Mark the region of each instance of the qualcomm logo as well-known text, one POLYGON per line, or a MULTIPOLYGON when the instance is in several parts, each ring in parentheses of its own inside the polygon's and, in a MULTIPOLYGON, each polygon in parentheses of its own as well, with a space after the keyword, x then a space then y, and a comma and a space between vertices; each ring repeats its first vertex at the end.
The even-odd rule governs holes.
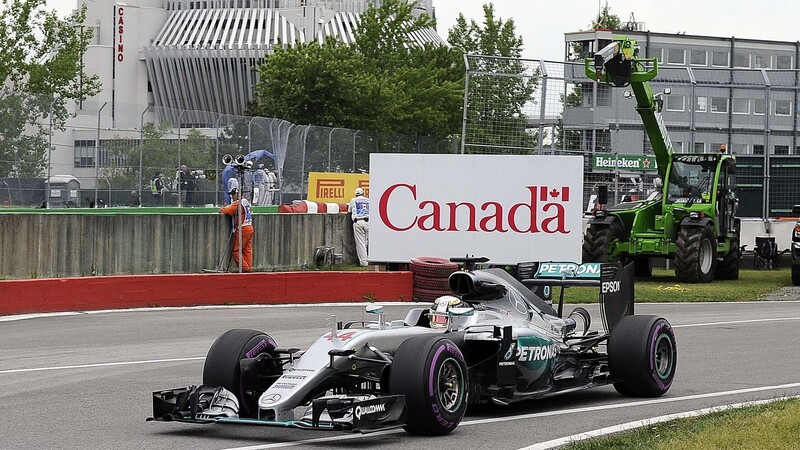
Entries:
POLYGON ((356 418, 360 420, 363 415, 368 415, 376 413, 383 413, 386 409, 386 405, 382 403, 378 403, 380 404, 376 404, 364 406, 356 406, 355 410, 355 414, 356 418))

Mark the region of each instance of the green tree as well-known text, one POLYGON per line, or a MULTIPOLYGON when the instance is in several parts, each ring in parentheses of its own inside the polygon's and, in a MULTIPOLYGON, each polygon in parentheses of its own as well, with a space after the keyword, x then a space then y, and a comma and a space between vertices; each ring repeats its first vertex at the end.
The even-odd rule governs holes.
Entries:
POLYGON ((248 113, 284 119, 295 123, 378 131, 443 136, 459 132, 460 105, 463 100, 463 71, 459 70, 460 53, 445 47, 413 45, 410 34, 433 26, 433 20, 426 15, 414 16, 410 2, 386 0, 377 7, 373 5, 362 15, 354 46, 329 39, 323 44, 313 43, 295 46, 288 49, 277 48, 259 68, 259 82, 254 89, 258 102, 252 105, 248 113))
POLYGON ((592 30, 600 29, 621 30, 621 20, 618 15, 610 13, 610 8, 607 3, 589 25, 592 30))
POLYGON ((11 174, 21 177, 36 177, 43 173, 46 163, 49 130, 37 123, 52 120, 53 129, 62 129, 69 113, 65 106, 67 100, 82 100, 98 93, 100 89, 98 78, 84 73, 81 61, 92 36, 92 28, 79 26, 85 21, 85 5, 64 19, 60 19, 54 11, 44 11, 45 0, 4 0, 0 12, 0 77, 6 89, 0 90, 0 175, 11 174))
POLYGON ((457 18, 455 26, 449 30, 448 41, 452 47, 464 53, 487 56, 482 58, 471 58, 470 71, 478 73, 470 77, 467 101, 467 119, 466 142, 482 145, 483 150, 498 153, 519 153, 533 150, 538 142, 537 133, 526 130, 528 119, 524 111, 526 107, 534 104, 534 95, 539 83, 539 70, 526 73, 526 63, 520 60, 524 41, 517 35, 513 19, 504 20, 496 17, 493 3, 484 5, 484 23, 480 24, 473 20, 468 23, 462 14, 457 18))

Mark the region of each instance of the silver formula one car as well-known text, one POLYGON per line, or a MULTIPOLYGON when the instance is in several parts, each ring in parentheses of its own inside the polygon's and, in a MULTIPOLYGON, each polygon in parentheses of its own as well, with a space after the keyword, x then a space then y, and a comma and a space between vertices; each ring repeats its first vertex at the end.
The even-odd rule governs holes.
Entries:
POLYGON ((672 328, 663 317, 634 315, 632 268, 614 264, 581 264, 534 263, 532 270, 540 276, 521 281, 501 269, 469 270, 486 258, 452 258, 467 268, 450 275, 449 283, 454 295, 439 297, 431 308, 413 308, 403 320, 386 321, 380 306, 370 305, 367 310, 378 315, 374 322, 332 322, 331 329, 306 350, 279 347, 267 333, 239 328, 225 333, 214 342, 205 360, 202 385, 153 392, 153 420, 199 423, 242 423, 308 429, 368 432, 398 427, 417 435, 443 435, 456 429, 470 404, 490 402, 504 404, 610 384, 624 396, 660 397, 670 389, 676 369, 677 348, 672 328), (598 285, 603 330, 591 330, 588 310, 578 307, 564 316, 563 293, 555 307, 532 292, 540 285, 598 285))

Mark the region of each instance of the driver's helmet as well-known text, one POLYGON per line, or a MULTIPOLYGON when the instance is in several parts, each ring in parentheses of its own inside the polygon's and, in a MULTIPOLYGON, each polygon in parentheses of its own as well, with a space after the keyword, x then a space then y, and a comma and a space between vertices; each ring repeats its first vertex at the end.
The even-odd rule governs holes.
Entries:
POLYGON ((462 301, 457 297, 450 295, 445 295, 437 298, 434 302, 429 312, 430 324, 432 328, 442 328, 447 327, 448 321, 448 312, 450 308, 456 308, 464 305, 462 301))

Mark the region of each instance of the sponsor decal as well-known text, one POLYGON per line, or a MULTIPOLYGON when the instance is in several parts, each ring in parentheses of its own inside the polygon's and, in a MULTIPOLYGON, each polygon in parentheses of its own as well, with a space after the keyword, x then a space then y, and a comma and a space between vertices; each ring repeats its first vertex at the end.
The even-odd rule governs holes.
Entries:
POLYGON ((504 362, 500 362, 498 365, 502 367, 507 366, 513 366, 517 363, 514 361, 502 361, 504 362))
POLYGON ((620 292, 621 288, 621 282, 618 280, 614 281, 603 281, 601 284, 601 293, 603 294, 620 292))
POLYGON ((356 406, 354 413, 356 418, 360 420, 364 416, 371 415, 377 413, 384 413, 386 410, 386 405, 383 403, 374 404, 363 406, 356 406))
POLYGON ((625 171, 636 172, 653 172, 657 170, 655 158, 651 156, 635 155, 627 155, 621 154, 617 155, 611 154, 595 154, 593 158, 593 168, 600 171, 607 170, 613 170, 617 169, 625 171))
POLYGON ((277 382, 271 386, 271 389, 278 389, 291 390, 295 388, 296 387, 296 383, 290 383, 286 382, 280 383, 277 382))
POLYGON ((569 278, 598 279, 601 273, 601 267, 600 263, 589 263, 579 264, 568 262, 544 262, 539 264, 535 278, 561 278, 565 276, 569 278))
MULTIPOLYGON (((351 339, 359 333, 356 331, 348 331, 346 332, 340 332, 342 333, 336 332, 335 338, 341 341, 346 341, 351 339)), ((326 340, 332 341, 334 338, 333 334, 330 332, 323 336, 326 340)))
POLYGON ((262 339, 257 345, 245 354, 246 358, 253 358, 259 354, 269 346, 269 344, 266 339, 262 339))
POLYGON ((281 399, 281 395, 279 394, 274 393, 272 394, 268 394, 261 398, 262 402, 268 404, 275 403, 281 399))
POLYGON ((520 345, 518 352, 518 360, 522 362, 545 361, 555 358, 558 354, 558 346, 554 344, 543 346, 526 346, 520 345))
POLYGON ((379 198, 378 206, 380 219, 391 231, 400 232, 416 229, 423 231, 505 233, 510 232, 524 234, 533 233, 558 234, 566 234, 570 233, 566 226, 566 213, 565 204, 570 203, 570 186, 553 187, 549 186, 526 186, 529 198, 526 202, 517 203, 506 208, 499 202, 489 201, 478 204, 466 201, 440 203, 434 200, 424 200, 426 192, 419 192, 416 184, 397 183, 388 187, 379 198), (402 222, 390 217, 389 211, 398 208, 399 203, 407 205, 411 201, 410 209, 416 209, 420 211, 409 220, 402 222), (465 221, 467 226, 458 226, 465 221))
POLYGON ((512 342, 509 347, 508 351, 504 354, 504 360, 508 361, 512 359, 515 353, 516 347, 516 343, 512 342))
POLYGON ((717 159, 716 155, 711 154, 707 155, 694 155, 676 156, 675 161, 686 163, 698 163, 711 162, 715 162, 717 159))
POLYGON ((336 173, 320 172, 310 172, 309 175, 307 200, 311 201, 342 204, 347 203, 354 197, 355 189, 359 187, 365 190, 365 197, 369 198, 369 174, 336 173))

